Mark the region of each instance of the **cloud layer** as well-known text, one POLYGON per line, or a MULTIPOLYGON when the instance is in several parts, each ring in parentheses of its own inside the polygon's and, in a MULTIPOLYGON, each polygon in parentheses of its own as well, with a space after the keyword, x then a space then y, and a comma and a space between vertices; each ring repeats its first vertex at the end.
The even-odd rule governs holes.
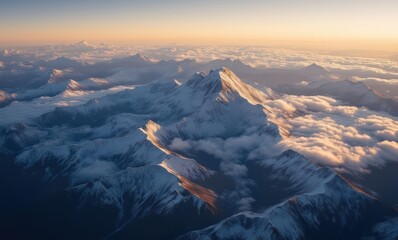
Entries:
POLYGON ((346 106, 332 98, 321 96, 297 96, 285 95, 280 99, 272 101, 268 104, 276 114, 274 115, 275 120, 287 128, 290 135, 283 140, 282 145, 295 150, 306 156, 311 160, 324 165, 328 165, 348 171, 362 172, 367 171, 370 165, 379 166, 384 165, 386 161, 398 161, 397 155, 393 155, 398 152, 398 119, 389 115, 351 106, 346 106), (290 117, 284 117, 287 113, 290 117))

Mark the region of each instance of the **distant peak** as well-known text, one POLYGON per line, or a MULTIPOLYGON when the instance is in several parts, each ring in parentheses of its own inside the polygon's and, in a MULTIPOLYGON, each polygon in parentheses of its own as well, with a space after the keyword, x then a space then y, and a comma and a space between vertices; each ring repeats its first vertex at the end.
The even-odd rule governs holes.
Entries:
POLYGON ((68 58, 64 56, 60 56, 53 60, 47 60, 47 62, 52 62, 63 63, 67 64, 65 63, 79 63, 79 62, 70 58, 68 58))
POLYGON ((54 60, 61 61, 61 60, 64 61, 72 61, 72 60, 64 56, 59 56, 61 57, 58 57, 54 60))
POLYGON ((234 63, 245 64, 239 59, 238 59, 226 58, 225 61, 228 62, 234 63))
POLYGON ((312 64, 308 66, 303 68, 303 70, 309 70, 313 72, 323 73, 327 73, 328 71, 326 69, 319 65, 315 63, 312 63, 312 64))
POLYGON ((62 56, 60 56, 55 59, 51 60, 45 60, 47 66, 49 66, 53 68, 61 69, 78 67, 81 66, 81 63, 75 60, 62 56))
POLYGON ((138 53, 128 58, 139 61, 148 62, 149 60, 148 58, 140 53, 138 53))
POLYGON ((86 40, 82 40, 77 42, 76 41, 76 45, 82 45, 89 46, 89 44, 86 40))
POLYGON ((67 88, 68 90, 72 90, 76 91, 78 90, 82 90, 82 85, 78 82, 72 79, 70 79, 67 83, 67 88))
POLYGON ((185 58, 185 60, 184 58, 181 62, 180 60, 180 63, 185 63, 189 64, 193 63, 197 63, 196 59, 185 58))
POLYGON ((375 91, 367 86, 367 85, 362 82, 358 81, 354 81, 346 79, 344 80, 343 80, 340 82, 346 86, 348 85, 349 86, 354 86, 358 89, 360 88, 364 90, 365 91, 370 92, 374 92, 375 94, 375 91))
POLYGON ((368 89, 370 88, 368 87, 362 82, 358 81, 354 81, 347 79, 343 80, 342 79, 341 83, 350 85, 361 86, 366 87, 368 89))

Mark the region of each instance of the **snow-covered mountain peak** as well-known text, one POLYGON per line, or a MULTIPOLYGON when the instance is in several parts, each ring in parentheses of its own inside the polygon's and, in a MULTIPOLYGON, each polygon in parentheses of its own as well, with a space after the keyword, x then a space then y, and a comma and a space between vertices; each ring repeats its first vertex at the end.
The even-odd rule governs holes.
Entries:
POLYGON ((236 94, 245 99, 252 104, 260 104, 267 100, 267 96, 259 90, 247 84, 239 78, 236 74, 226 67, 222 67, 215 70, 211 70, 207 76, 203 74, 197 74, 187 82, 187 85, 199 90, 206 91, 206 93, 213 93, 217 94, 218 99, 224 102, 228 102, 233 95, 236 94))
POLYGON ((148 62, 150 61, 149 58, 148 58, 145 56, 139 53, 136 54, 128 58, 131 60, 134 60, 138 62, 148 62))
POLYGON ((360 88, 361 91, 366 92, 373 91, 370 88, 363 83, 361 82, 354 82, 347 79, 343 80, 340 83, 342 87, 348 87, 355 86, 356 88, 360 88))
POLYGON ((72 79, 70 81, 69 79, 67 86, 67 90, 76 90, 74 91, 82 90, 82 85, 78 82, 72 79))
POLYGON ((82 40, 77 42, 76 41, 76 45, 80 45, 89 46, 90 45, 86 40, 82 40))
POLYGON ((321 74, 326 74, 329 72, 326 69, 319 65, 315 63, 312 63, 312 64, 303 68, 303 70, 304 70, 309 73, 314 74, 318 74, 323 75, 321 74))
POLYGON ((84 89, 83 85, 76 81, 72 79, 67 82, 66 87, 62 94, 65 97, 77 96, 84 93, 84 89))

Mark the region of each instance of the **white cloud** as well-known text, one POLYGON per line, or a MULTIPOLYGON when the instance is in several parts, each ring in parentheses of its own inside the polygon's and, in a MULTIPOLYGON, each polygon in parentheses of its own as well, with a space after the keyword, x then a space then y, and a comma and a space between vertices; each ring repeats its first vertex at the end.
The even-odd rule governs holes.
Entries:
POLYGON ((190 147, 190 145, 188 141, 185 141, 180 138, 174 138, 169 146, 170 149, 180 151, 184 151, 189 149, 190 147))
POLYGON ((72 177, 72 181, 75 183, 84 182, 93 180, 98 177, 107 176, 109 176, 116 173, 118 170, 117 166, 113 163, 108 161, 104 161, 96 160, 83 167, 78 169, 78 170, 72 177))
POLYGON ((290 148, 299 152, 304 155, 312 161, 325 165, 332 166, 350 172, 363 172, 368 170, 369 166, 374 165, 382 165, 387 161, 398 161, 397 157, 398 135, 398 119, 388 115, 350 106, 343 106, 340 102, 328 97, 316 96, 292 96, 286 95, 276 101, 276 105, 271 101, 265 105, 272 106, 275 114, 271 114, 280 125, 286 126, 290 135, 284 138, 280 144, 285 148, 290 148), (292 106, 291 109, 297 109, 287 114, 282 112, 287 108, 282 109, 277 107, 283 105, 292 106))

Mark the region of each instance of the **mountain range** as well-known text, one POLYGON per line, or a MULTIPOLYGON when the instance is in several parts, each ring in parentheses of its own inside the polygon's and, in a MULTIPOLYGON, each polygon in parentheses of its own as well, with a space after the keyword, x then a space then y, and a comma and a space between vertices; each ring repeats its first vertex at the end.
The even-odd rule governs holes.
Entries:
MULTIPOLYGON (((58 93, 68 94, 91 90, 107 84, 114 86, 123 83, 128 76, 135 84, 135 88, 93 99, 82 105, 56 108, 35 118, 5 126, 0 131, 0 155, 2 159, 1 190, 8 193, 2 204, 1 234, 6 238, 75 239, 334 239, 398 239, 398 212, 394 207, 383 202, 330 167, 318 165, 298 152, 277 147, 282 140, 290 137, 289 130, 275 119, 273 109, 267 106, 268 101, 279 96, 271 90, 260 90, 246 83, 226 67, 211 70, 208 74, 196 72, 195 61, 181 61, 175 71, 175 61, 162 61, 153 63, 138 55, 121 61, 127 64, 140 64, 139 71, 126 70, 112 75, 115 60, 90 67, 98 70, 95 77, 112 76, 105 82, 90 80, 44 83, 34 91, 50 93, 55 89, 46 87, 54 83, 58 93)), ((311 74, 327 74, 319 66, 311 65, 306 70, 310 69, 311 74)), ((239 64, 243 70, 250 67, 229 59, 230 64, 239 64)), ((51 65, 64 64, 65 59, 58 59, 51 65)), ((70 68, 86 68, 70 62, 70 68)), ((343 88, 350 83, 342 82, 343 88)), ((119 61, 115 66, 124 66, 119 61)), ((334 89, 328 86, 321 89, 334 89)))

